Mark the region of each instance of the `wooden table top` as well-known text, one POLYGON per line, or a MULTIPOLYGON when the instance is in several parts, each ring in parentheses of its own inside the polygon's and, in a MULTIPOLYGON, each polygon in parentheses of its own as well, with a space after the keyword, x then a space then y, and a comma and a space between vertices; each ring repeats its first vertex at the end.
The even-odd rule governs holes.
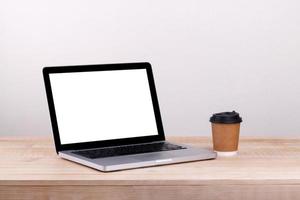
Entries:
MULTIPOLYGON (((241 138, 240 143, 238 156, 225 158, 220 156, 215 160, 202 161, 171 165, 105 173, 59 158, 55 153, 53 141, 51 137, 34 136, 34 137, 2 137, 0 139, 0 185, 105 185, 194 185, 227 184, 300 184, 300 138, 241 138)), ((167 140, 211 149, 211 141, 209 137, 171 137, 167 140)))

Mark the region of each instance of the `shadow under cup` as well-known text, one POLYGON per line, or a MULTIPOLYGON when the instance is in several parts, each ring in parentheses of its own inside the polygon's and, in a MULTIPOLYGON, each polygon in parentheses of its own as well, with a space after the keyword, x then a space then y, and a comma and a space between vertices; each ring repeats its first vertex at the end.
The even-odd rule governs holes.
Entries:
POLYGON ((236 155, 238 150, 239 137, 240 129, 240 124, 242 121, 242 119, 237 112, 233 111, 234 112, 225 112, 213 114, 213 116, 209 119, 212 124, 213 149, 217 152, 219 156, 229 156, 236 155))

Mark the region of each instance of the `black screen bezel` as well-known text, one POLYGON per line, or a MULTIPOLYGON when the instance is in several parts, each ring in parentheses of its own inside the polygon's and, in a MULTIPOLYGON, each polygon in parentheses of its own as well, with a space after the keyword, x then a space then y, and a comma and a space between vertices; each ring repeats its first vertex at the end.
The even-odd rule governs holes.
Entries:
POLYGON ((147 62, 141 63, 128 63, 106 64, 87 65, 65 66, 43 67, 43 74, 46 92, 51 120, 56 152, 67 150, 75 150, 91 148, 95 148, 111 146, 116 146, 120 145, 142 143, 146 142, 159 141, 165 140, 165 137, 162 122, 159 106, 155 85, 152 71, 151 64, 147 62), (119 139, 85 142, 79 143, 65 144, 61 144, 55 109, 50 81, 49 74, 56 73, 88 72, 95 71, 127 70, 131 70, 133 69, 146 69, 148 78, 152 101, 156 122, 157 127, 158 135, 155 135, 138 137, 119 139))

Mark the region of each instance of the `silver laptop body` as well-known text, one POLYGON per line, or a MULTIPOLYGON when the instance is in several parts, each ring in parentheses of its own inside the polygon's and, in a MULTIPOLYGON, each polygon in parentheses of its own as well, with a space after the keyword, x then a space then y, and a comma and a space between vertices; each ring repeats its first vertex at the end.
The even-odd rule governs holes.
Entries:
POLYGON ((135 168, 210 159, 216 158, 216 154, 210 150, 191 147, 186 145, 169 143, 165 139, 153 77, 151 66, 149 63, 124 63, 120 64, 91 65, 50 67, 44 67, 43 72, 56 150, 59 156, 65 159, 82 164, 101 171, 114 171, 135 168), (171 149, 164 149, 157 151, 152 151, 151 148, 156 146, 165 145, 177 148, 171 149), (137 153, 124 153, 119 149, 132 149, 128 152, 132 152, 137 147, 139 147, 137 153), (110 153, 100 156, 97 154, 99 150, 110 153), (151 150, 142 149, 147 147, 151 150))

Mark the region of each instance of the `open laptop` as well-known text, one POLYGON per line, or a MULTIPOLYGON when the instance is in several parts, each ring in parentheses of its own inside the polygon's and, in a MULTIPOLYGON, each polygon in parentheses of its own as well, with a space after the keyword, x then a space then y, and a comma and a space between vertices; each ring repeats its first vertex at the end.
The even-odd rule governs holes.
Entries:
POLYGON ((214 152, 204 149, 200 149, 180 144, 175 144, 165 141, 165 138, 151 66, 149 63, 127 63, 123 64, 89 65, 81 66, 46 67, 43 69, 43 73, 54 137, 56 151, 60 157, 94 168, 101 171, 113 171, 134 168, 192 161, 212 159, 217 156, 214 152))

